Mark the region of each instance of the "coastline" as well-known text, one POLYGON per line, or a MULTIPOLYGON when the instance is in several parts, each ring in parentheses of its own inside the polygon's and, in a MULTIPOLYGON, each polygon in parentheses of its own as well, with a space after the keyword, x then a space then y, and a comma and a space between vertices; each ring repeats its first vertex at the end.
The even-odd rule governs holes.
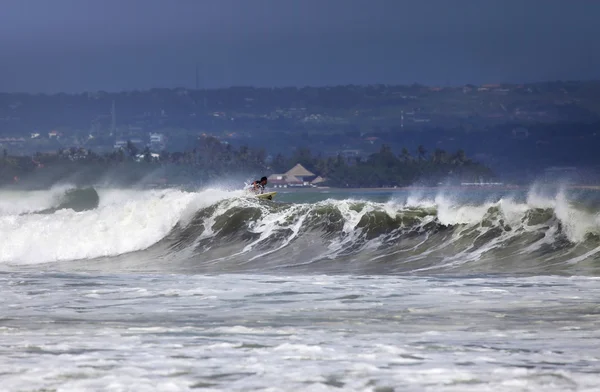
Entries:
MULTIPOLYGON (((492 186, 482 186, 474 185, 466 186, 456 185, 454 186, 416 186, 394 187, 366 187, 362 188, 320 187, 299 187, 277 188, 269 188, 274 192, 308 192, 331 191, 346 191, 369 192, 369 191, 378 192, 384 191, 388 192, 411 191, 417 190, 424 191, 430 191, 443 189, 446 190, 499 190, 504 191, 529 189, 532 185, 514 185, 492 186)), ((564 188, 570 189, 593 190, 600 190, 600 185, 565 185, 564 188)))

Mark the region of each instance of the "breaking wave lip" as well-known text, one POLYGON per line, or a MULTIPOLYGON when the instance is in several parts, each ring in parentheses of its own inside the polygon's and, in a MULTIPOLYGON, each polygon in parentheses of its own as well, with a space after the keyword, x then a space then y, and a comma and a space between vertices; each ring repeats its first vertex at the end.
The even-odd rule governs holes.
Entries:
POLYGON ((0 189, 0 216, 25 214, 30 213, 34 213, 58 207, 66 194, 77 189, 74 185, 68 184, 61 184, 54 186, 47 190, 27 191, 0 189))
POLYGON ((507 197, 487 202, 461 203, 442 193, 430 199, 414 196, 402 201, 391 200, 385 203, 362 200, 325 200, 320 202, 295 204, 263 201, 243 196, 241 191, 212 190, 189 192, 171 189, 149 191, 109 189, 98 191, 101 199, 95 209, 78 212, 68 208, 45 215, 0 215, 0 235, 7 240, 0 243, 0 263, 30 264, 72 260, 93 265, 100 259, 119 268, 135 267, 194 272, 266 272, 275 270, 334 273, 528 273, 539 274, 568 273, 597 275, 600 271, 600 218, 599 211, 582 208, 569 200, 564 192, 548 197, 533 191, 523 200, 507 197))
MULTIPOLYGON (((174 189, 145 191, 109 189, 99 191, 99 200, 96 208, 78 211, 72 208, 55 209, 44 214, 23 213, 24 209, 17 210, 20 214, 0 214, 0 263, 21 264, 35 264, 69 260, 92 259, 100 257, 115 256, 145 249, 156 243, 166 236, 178 222, 184 222, 187 214, 191 214, 198 209, 228 197, 228 193, 211 190, 204 192, 186 192, 174 189)), ((35 195, 36 204, 32 210, 52 204, 46 201, 39 202, 39 195, 35 195)))
POLYGON ((93 187, 79 188, 69 184, 61 184, 44 191, 22 191, 0 190, 0 216, 11 215, 19 215, 40 213, 41 214, 50 214, 63 209, 70 209, 76 211, 82 211, 94 209, 98 207, 100 197, 97 190, 93 187))
POLYGON ((510 273, 599 273, 600 269, 593 262, 600 259, 600 219, 597 212, 579 209, 561 193, 549 199, 531 192, 524 202, 507 197, 494 201, 475 204, 462 204, 440 194, 432 200, 407 200, 403 203, 394 202, 380 203, 357 200, 328 200, 312 204, 281 204, 263 203, 250 199, 233 199, 218 203, 198 212, 187 226, 177 226, 166 243, 170 252, 184 252, 189 270, 218 272, 236 270, 244 270, 256 272, 283 269, 304 271, 375 273, 437 272, 510 273))

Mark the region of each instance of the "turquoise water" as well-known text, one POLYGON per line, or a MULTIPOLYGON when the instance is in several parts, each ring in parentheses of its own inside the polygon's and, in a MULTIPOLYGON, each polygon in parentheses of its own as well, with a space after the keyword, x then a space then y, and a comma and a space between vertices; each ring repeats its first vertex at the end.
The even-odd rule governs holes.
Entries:
POLYGON ((439 197, 445 197, 451 199, 457 203, 478 203, 494 201, 504 198, 522 202, 526 201, 528 196, 533 192, 550 198, 561 192, 572 202, 580 202, 590 206, 600 206, 600 190, 590 189, 563 188, 552 186, 537 186, 539 187, 492 188, 460 187, 446 188, 442 187, 438 188, 382 189, 331 189, 311 188, 305 189, 269 188, 269 191, 274 191, 278 193, 275 200, 288 203, 313 203, 329 199, 338 200, 352 199, 357 200, 364 200, 382 203, 393 201, 401 203, 412 200, 434 200, 439 197))

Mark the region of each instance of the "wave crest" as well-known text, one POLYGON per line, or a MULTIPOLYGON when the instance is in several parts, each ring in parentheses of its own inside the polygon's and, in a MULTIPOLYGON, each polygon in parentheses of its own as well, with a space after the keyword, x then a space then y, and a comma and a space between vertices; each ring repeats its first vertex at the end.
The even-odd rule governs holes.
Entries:
MULTIPOLYGON (((562 194, 550 199, 531 194, 524 202, 506 198, 484 203, 457 202, 446 196, 439 195, 433 200, 409 199, 405 202, 392 201, 381 203, 362 200, 329 200, 313 203, 287 203, 263 201, 235 192, 212 190, 200 192, 99 190, 99 203, 93 208, 57 210, 45 215, 1 215, 1 235, 8 240, 0 244, 0 261, 12 263, 33 263, 82 259, 96 259, 87 263, 118 263, 119 268, 156 268, 180 271, 219 273, 233 271, 266 272, 277 269, 310 273, 435 273, 439 272, 474 273, 571 273, 596 275, 600 270, 600 220, 597 210, 571 202, 562 194)), ((89 190, 74 197, 79 201, 93 199, 89 190)))

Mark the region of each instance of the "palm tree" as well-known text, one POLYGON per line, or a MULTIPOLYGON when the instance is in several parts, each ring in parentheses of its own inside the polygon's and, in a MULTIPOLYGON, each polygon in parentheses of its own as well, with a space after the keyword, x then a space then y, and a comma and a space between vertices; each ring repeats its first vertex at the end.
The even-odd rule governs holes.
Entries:
POLYGON ((128 139, 126 147, 131 157, 135 157, 137 155, 138 151, 138 150, 134 143, 133 143, 129 140, 128 139))
POLYGON ((450 156, 449 160, 451 164, 459 166, 461 166, 465 163, 467 159, 464 150, 460 149, 450 156))
POLYGON ((402 148, 401 154, 400 157, 403 162, 406 163, 410 162, 412 159, 410 153, 407 148, 402 148))
POLYGON ((151 162, 152 160, 152 156, 149 147, 146 147, 143 153, 144 157, 144 161, 147 162, 151 162))
POLYGON ((423 145, 419 145, 417 148, 417 152, 418 154, 419 160, 424 160, 426 157, 427 150, 425 149, 423 145))
POLYGON ((442 149, 436 148, 432 157, 432 162, 438 164, 443 163, 447 163, 447 155, 446 151, 442 149))

